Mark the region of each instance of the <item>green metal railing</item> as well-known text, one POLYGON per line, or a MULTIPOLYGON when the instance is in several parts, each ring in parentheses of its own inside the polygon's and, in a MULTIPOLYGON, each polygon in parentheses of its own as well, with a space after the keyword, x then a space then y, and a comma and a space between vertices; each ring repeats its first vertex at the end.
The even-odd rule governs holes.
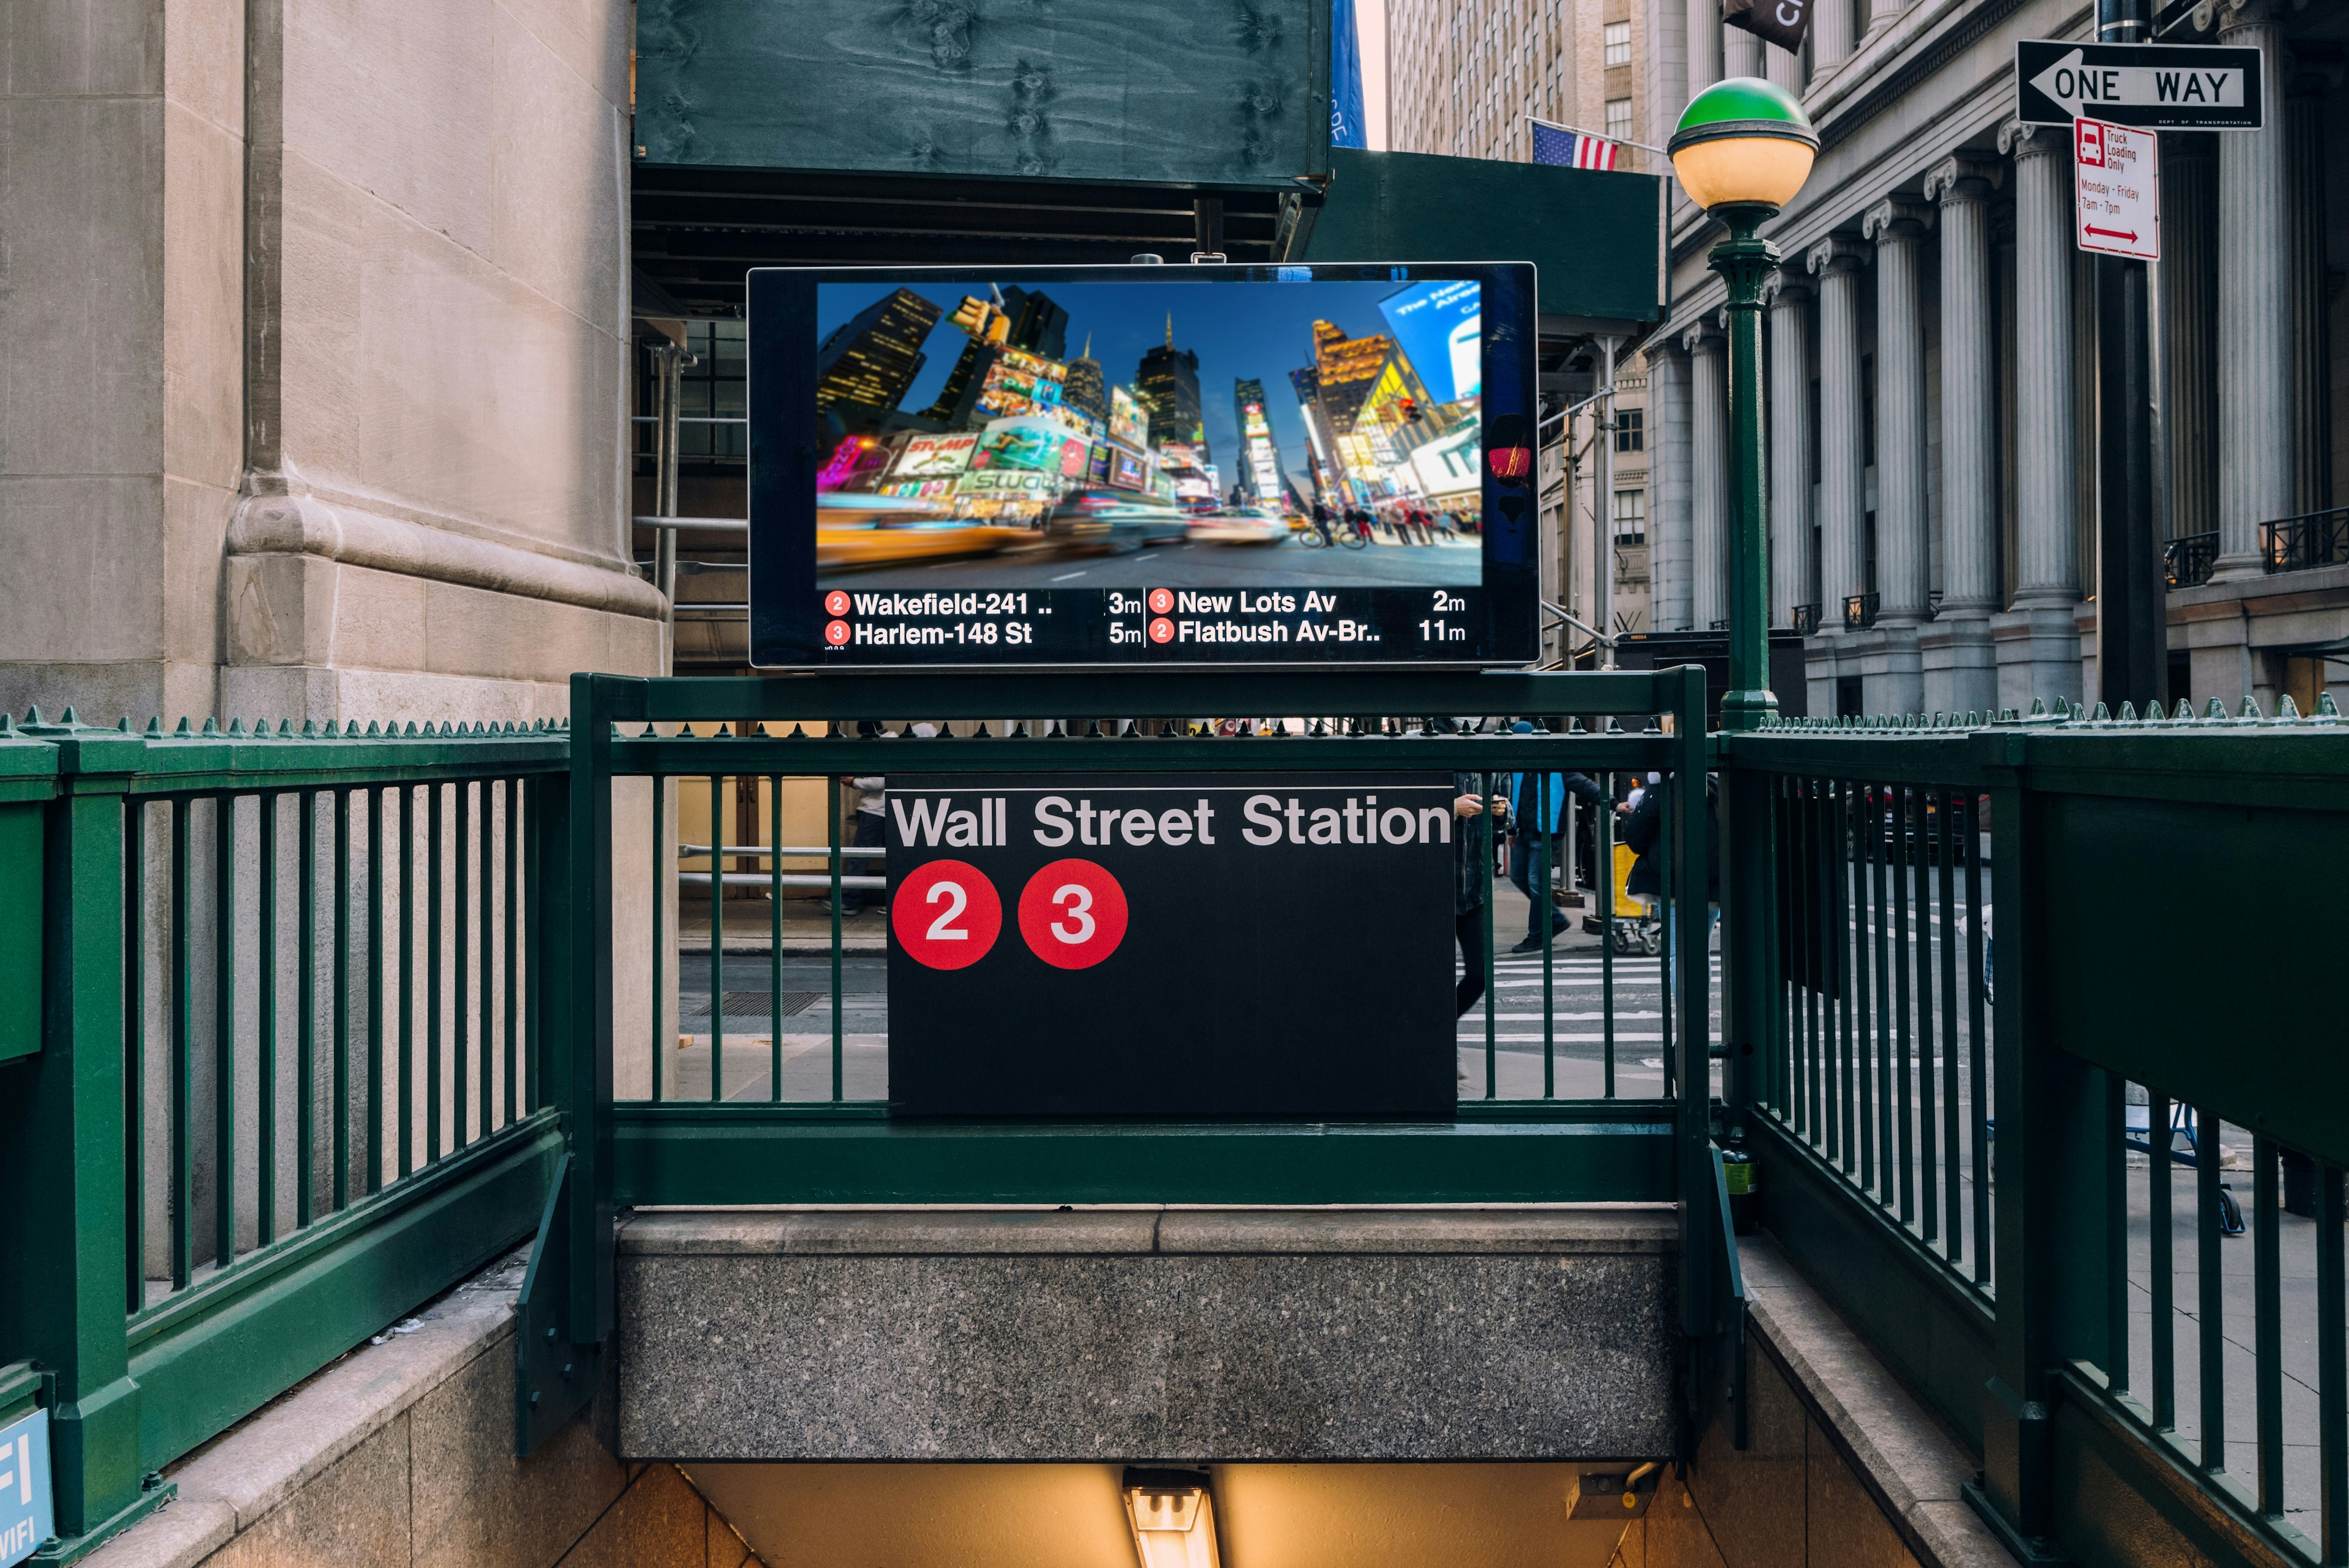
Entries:
MULTIPOLYGON (((1715 1137, 1754 1156, 1767 1222, 1790 1253, 1984 1459, 1980 1504, 2026 1555, 2054 1541, 2083 1561, 2112 1560, 2150 1517, 2215 1562, 2349 1564, 2349 1285, 2343 1259, 2349 1068, 2330 991, 2335 888, 2349 885, 2349 730, 2332 715, 2060 716, 1777 726, 1706 738, 1696 671, 1573 675, 574 680, 574 730, 178 733, 0 721, 0 948, 40 975, 32 1023, 7 1033, 23 985, 0 995, 0 1386, 53 1407, 62 1552, 82 1551, 168 1494, 145 1478, 537 1229, 521 1411, 525 1448, 584 1399, 613 1324, 612 1214, 653 1204, 1685 1200, 1679 1295, 1692 1423, 1720 1397, 1743 1428, 1744 1305, 1715 1137), (831 785, 821 873, 783 868, 781 784, 894 770, 944 774, 1454 771, 1495 796, 1506 775, 1654 776, 1667 810, 1659 954, 1498 957, 1485 860, 1486 1002, 1464 1046, 1457 1114, 1438 1122, 893 1118, 881 1074, 851 1048, 840 918, 808 955, 829 984, 803 1089, 781 1072, 783 877, 849 876, 831 785), (733 843, 717 809, 704 851, 717 892, 730 861, 755 855, 766 903, 765 1040, 729 1056, 726 900, 710 900, 708 1046, 676 1047, 678 796, 727 800, 743 778, 767 783, 766 845, 733 843), (1709 773, 1720 780, 1725 902, 1720 1042, 1708 963, 1709 773), (1195 714, 1322 714, 1258 736, 1199 733, 1195 714), (865 740, 857 720, 952 722, 960 738, 865 740), (1540 997, 1539 1028, 1505 1029, 1501 983, 1540 997), (1634 1087, 1631 1033, 1656 1035, 1660 1095, 1634 1087), (1559 1008, 1597 989, 1596 1030, 1559 1029, 1559 1008), (1621 1003, 1651 972, 1656 1028, 1621 1003), (1002 712, 1063 715, 997 732, 1002 712)), ((1614 919, 1600 814, 1602 927, 1614 919)))
POLYGON ((1773 927, 1775 940, 1733 950, 1725 1121, 1760 1157, 1766 1221, 1804 1268, 1985 1458, 1977 1505, 2025 1559, 2062 1551, 2079 1562, 2130 1562, 2157 1528, 2211 1562, 2349 1563, 2349 1279, 2344 1279, 2341 1023, 2327 990, 2337 888, 2349 872, 2349 733, 2328 701, 2305 719, 2283 712, 2093 713, 1785 724, 1717 742, 1720 763, 1770 829, 1729 848, 1730 915, 1773 927))
POLYGON ((563 869, 569 738, 548 729, 316 730, 87 727, 68 713, 60 723, 0 722, 0 889, 40 912, 38 961, 7 982, 40 999, 37 1048, 0 1072, 0 1145, 11 1150, 0 1234, 10 1282, 0 1298, 0 1349, 36 1365, 50 1390, 60 1553, 77 1555, 169 1495, 151 1474, 526 1236, 542 1205, 564 1135, 548 1093, 550 946, 562 942, 567 915, 545 867, 563 869), (36 833, 7 834, 5 813, 36 810, 36 833))
MULTIPOLYGON (((1003 775, 1062 772, 1331 771, 1440 768, 1476 775, 1496 794, 1510 773, 1682 775, 1702 744, 1653 727, 1654 715, 1682 710, 1682 676, 1477 678, 1371 682, 1260 677, 1145 683, 1107 679, 822 682, 587 680, 575 686, 583 734, 605 738, 582 753, 598 780, 644 780, 626 811, 649 811, 649 863, 656 877, 672 864, 668 800, 688 790, 709 800, 718 823, 739 778, 763 780, 771 813, 784 782, 913 769, 1003 775), (1231 711, 1243 701, 1250 712, 1348 713, 1349 719, 1297 720, 1279 736, 1196 734, 1183 716, 1231 711), (1386 721, 1405 711, 1481 721, 1506 714, 1554 714, 1558 732, 1439 734, 1386 721), (981 722, 976 734, 927 741, 857 738, 856 721, 907 716, 981 722), (1008 711, 1125 714, 1123 721, 1020 723, 1000 735, 981 717, 1008 711), (713 733, 693 732, 717 715, 730 721, 713 733)), ((675 964, 706 965, 709 1041, 693 1040, 689 1081, 674 1065, 673 1033, 657 1007, 612 1041, 616 1062, 636 1092, 616 1106, 615 1201, 827 1201, 1008 1199, 1018 1192, 1098 1201, 1221 1187, 1226 1200, 1263 1200, 1284 1179, 1323 1192, 1464 1194, 1499 1180, 1519 1195, 1671 1190, 1669 1163, 1660 1152, 1619 1164, 1607 1141, 1480 1139, 1473 1158, 1504 1163, 1446 1179, 1426 1165, 1384 1168, 1367 1139, 1257 1136, 1250 1158, 1220 1167, 1191 1158, 1181 1137, 1131 1126, 1086 1153, 1075 1189, 1068 1164, 1089 1137, 1068 1127, 893 1128, 877 1091, 853 1092, 864 1069, 847 1044, 839 915, 830 921, 829 1070, 786 1092, 781 933, 785 856, 762 854, 769 971, 763 1047, 726 1047, 726 900, 712 899, 709 952, 678 958, 655 898, 655 995, 673 982, 675 964), (966 1140, 1019 1144, 1019 1159, 954 1162, 948 1148, 966 1140), (1049 1158, 1035 1178, 1016 1176, 1019 1159, 1049 1158), (1567 1162, 1543 1169, 1506 1163, 1513 1157, 1567 1162), (1308 1176, 1325 1156, 1358 1163, 1308 1176), (896 1161, 939 1162, 932 1178, 896 1161)), ((1552 945, 1512 976, 1499 973, 1488 936, 1482 1058, 1463 1094, 1462 1116, 1523 1123, 1594 1121, 1622 1127, 1630 1149, 1670 1125, 1619 1089, 1611 1001, 1619 962, 1610 951, 1596 957, 1596 973, 1606 1019, 1595 1061, 1566 1064, 1556 1017, 1563 981, 1552 945), (1544 988, 1539 1026, 1504 1041, 1494 980, 1544 988), (1506 1062, 1502 1049, 1539 1044, 1537 1091, 1531 1049, 1506 1062), (1588 1076, 1589 1095, 1560 1095, 1563 1064, 1570 1089, 1588 1076)), ((1654 1032, 1681 1042, 1709 1015, 1703 966, 1695 968, 1697 1024, 1669 1005, 1654 1032)), ((575 847, 582 865, 615 853, 616 823, 575 847)), ((833 797, 825 878, 835 890, 844 872, 833 797)), ((1685 936, 1686 898, 1670 902, 1665 927, 1702 950, 1704 926, 1685 936)), ((1676 1055, 1659 1083, 1661 1098, 1679 1099, 1685 1087, 1676 1055)), ((1412 1140, 1432 1161, 1463 1158, 1423 1133, 1412 1140)), ((591 962, 626 966, 630 955, 600 944, 591 962)), ((728 857, 761 851, 713 832, 728 857)), ((610 927, 610 910, 591 905, 590 918, 610 927)))
MULTIPOLYGON (((1448 1122, 905 1120, 852 1091, 858 1072, 845 1042, 839 918, 830 923, 830 1077, 813 1099, 784 1094, 779 1002, 771 1002, 764 1059, 727 1064, 724 899, 711 900, 709 1069, 686 1085, 659 1063, 670 1038, 657 1009, 668 975, 655 975, 650 1027, 639 1013, 621 1031, 613 984, 589 987, 581 1002, 603 1082, 578 1102, 610 1107, 595 1126, 575 1130, 566 1199, 573 1289, 562 1317, 579 1344, 602 1341, 611 1324, 608 1214, 617 1206, 724 1203, 1081 1202, 1332 1203, 1669 1199, 1710 1189, 1710 1051, 1711 1023, 1702 672, 1684 669, 1653 674, 1326 676, 1043 676, 790 680, 574 679, 573 875, 584 894, 571 967, 581 975, 618 976, 642 961, 619 938, 611 867, 646 843, 656 877, 669 867, 667 791, 709 792, 713 876, 735 852, 718 808, 736 779, 828 779, 906 770, 985 774, 1440 769, 1489 778, 1507 774, 1657 774, 1667 795, 1668 940, 1658 969, 1666 1033, 1682 1047, 1666 1061, 1660 1102, 1619 1094, 1608 1023, 1595 1096, 1560 1095, 1554 950, 1544 951, 1540 1093, 1505 1085, 1495 1007, 1486 1005, 1481 1080, 1448 1122), (1276 736, 1194 733, 1197 714, 1349 715, 1286 724, 1276 736), (858 721, 978 722, 973 734, 931 741, 860 739, 858 721), (988 724, 1005 713, 1122 716, 1118 721, 1029 722, 1003 734, 988 724), (1501 715, 1541 715, 1552 722, 1532 734, 1504 733, 1501 715), (644 1097, 614 1101, 612 1074, 621 1063, 644 1097), (1466 733, 1435 733, 1430 715, 1469 721, 1466 733), (647 1039, 655 1059, 630 1058, 647 1039)), ((1714 1332, 1711 1203, 1692 1210, 1700 1234, 1681 1251, 1683 1329, 1694 1338, 1714 1332)), ((837 895, 842 864, 836 798, 828 800, 827 878, 837 895)), ((779 894, 781 857, 766 857, 768 892, 779 894)), ((1614 958, 1607 955, 1599 978, 1611 1000, 1614 958)), ((670 962, 667 939, 656 933, 653 964, 670 962)))

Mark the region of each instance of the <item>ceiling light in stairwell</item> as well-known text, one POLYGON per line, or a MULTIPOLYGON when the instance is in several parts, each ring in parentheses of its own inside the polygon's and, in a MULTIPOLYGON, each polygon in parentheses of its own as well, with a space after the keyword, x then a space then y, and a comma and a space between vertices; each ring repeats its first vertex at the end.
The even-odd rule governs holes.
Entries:
POLYGON ((1206 1470, 1129 1468, 1123 1473, 1123 1494, 1141 1568, 1218 1568, 1212 1497, 1206 1470))

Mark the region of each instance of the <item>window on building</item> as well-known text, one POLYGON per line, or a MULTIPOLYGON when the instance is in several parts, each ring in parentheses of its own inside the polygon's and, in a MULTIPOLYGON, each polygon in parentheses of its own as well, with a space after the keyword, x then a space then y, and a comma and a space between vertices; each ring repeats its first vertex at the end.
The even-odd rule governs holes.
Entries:
POLYGON ((1604 132, 1609 140, 1626 140, 1631 137, 1633 130, 1632 116, 1632 101, 1629 97, 1608 100, 1605 106, 1604 132))
POLYGON ((1618 409, 1616 416, 1615 430, 1615 450, 1619 452, 1636 452, 1644 451, 1644 409, 1633 407, 1618 409))
MULTIPOLYGON (((746 425, 737 422, 746 415, 745 325, 742 321, 687 321, 687 350, 697 361, 680 371, 679 459, 740 464, 747 452, 746 425)), ((657 402, 650 356, 640 356, 639 412, 655 413, 657 402)), ((644 463, 640 471, 649 472, 654 445, 654 427, 648 422, 636 424, 636 450, 644 463)))
POLYGON ((1604 24, 1602 35, 1604 66, 1611 67, 1630 65, 1630 25, 1629 21, 1604 24))
POLYGON ((1614 493, 1615 543, 1619 545, 1645 545, 1645 527, 1646 516, 1644 490, 1619 490, 1614 493))

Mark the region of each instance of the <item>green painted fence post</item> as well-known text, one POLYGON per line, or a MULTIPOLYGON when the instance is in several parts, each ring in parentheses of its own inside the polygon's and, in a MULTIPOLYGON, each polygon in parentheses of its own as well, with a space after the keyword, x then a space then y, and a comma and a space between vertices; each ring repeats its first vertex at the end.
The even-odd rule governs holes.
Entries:
POLYGON ((2104 1362, 2107 1216, 2106 1074, 2062 1049, 2049 1024, 2051 994, 2064 981, 2048 961, 2044 843, 2062 827, 2053 817, 2061 802, 2029 788, 2027 734, 1985 734, 1992 786, 1993 1143, 1994 1372, 1984 1391, 1982 1483, 1968 1498, 2026 1563, 2058 1553, 2053 1537, 2058 1511, 2052 1419, 2057 1370, 2074 1355, 2104 1362))
MULTIPOLYGON (((1676 1014, 1680 1082, 1677 1106, 1677 1191, 1682 1204, 1682 1311, 1683 1331, 1693 1340, 1708 1339, 1717 1330, 1712 1208, 1710 1012, 1709 815, 1706 787, 1710 744, 1705 730, 1705 691, 1702 667, 1683 666, 1663 677, 1673 698, 1671 803, 1671 918, 1676 923, 1671 948, 1678 968, 1664 1004, 1676 1014)), ((1691 1398, 1698 1397, 1702 1378, 1689 1379, 1691 1398)))
POLYGON ((57 792, 47 808, 43 851, 42 1049, 9 1068, 0 1096, 0 1147, 8 1150, 7 1192, 0 1212, 0 1345, 10 1357, 27 1356, 54 1379, 51 1438, 56 1526, 60 1541, 88 1543, 125 1527, 171 1493, 141 1490, 140 1389, 129 1374, 124 1312, 129 1283, 126 1245, 123 906, 124 790, 144 748, 135 736, 69 722, 31 732, 57 744, 57 792))
POLYGON ((548 865, 564 880, 548 890, 562 940, 548 942, 549 951, 560 950, 553 981, 562 1000, 554 1013, 560 1034, 549 1055, 554 1092, 569 1137, 572 1189, 568 1209, 572 1267, 569 1321, 574 1344, 602 1344, 612 1333, 614 1247, 611 1154, 614 926, 612 774, 612 677, 575 673, 572 680, 570 772, 562 800, 549 813, 549 830, 567 838, 567 854, 549 855, 548 865))

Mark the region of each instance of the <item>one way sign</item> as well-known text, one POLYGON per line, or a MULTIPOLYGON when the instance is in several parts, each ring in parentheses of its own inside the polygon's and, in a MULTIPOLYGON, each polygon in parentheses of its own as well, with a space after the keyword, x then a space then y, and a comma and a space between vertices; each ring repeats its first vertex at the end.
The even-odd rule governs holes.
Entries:
POLYGON ((2261 125, 2261 51, 2256 48, 2189 46, 2085 44, 2048 40, 2018 40, 2016 73, 2018 117, 2026 123, 2065 125, 2085 117, 2129 128, 2184 130, 2256 129, 2261 125))

